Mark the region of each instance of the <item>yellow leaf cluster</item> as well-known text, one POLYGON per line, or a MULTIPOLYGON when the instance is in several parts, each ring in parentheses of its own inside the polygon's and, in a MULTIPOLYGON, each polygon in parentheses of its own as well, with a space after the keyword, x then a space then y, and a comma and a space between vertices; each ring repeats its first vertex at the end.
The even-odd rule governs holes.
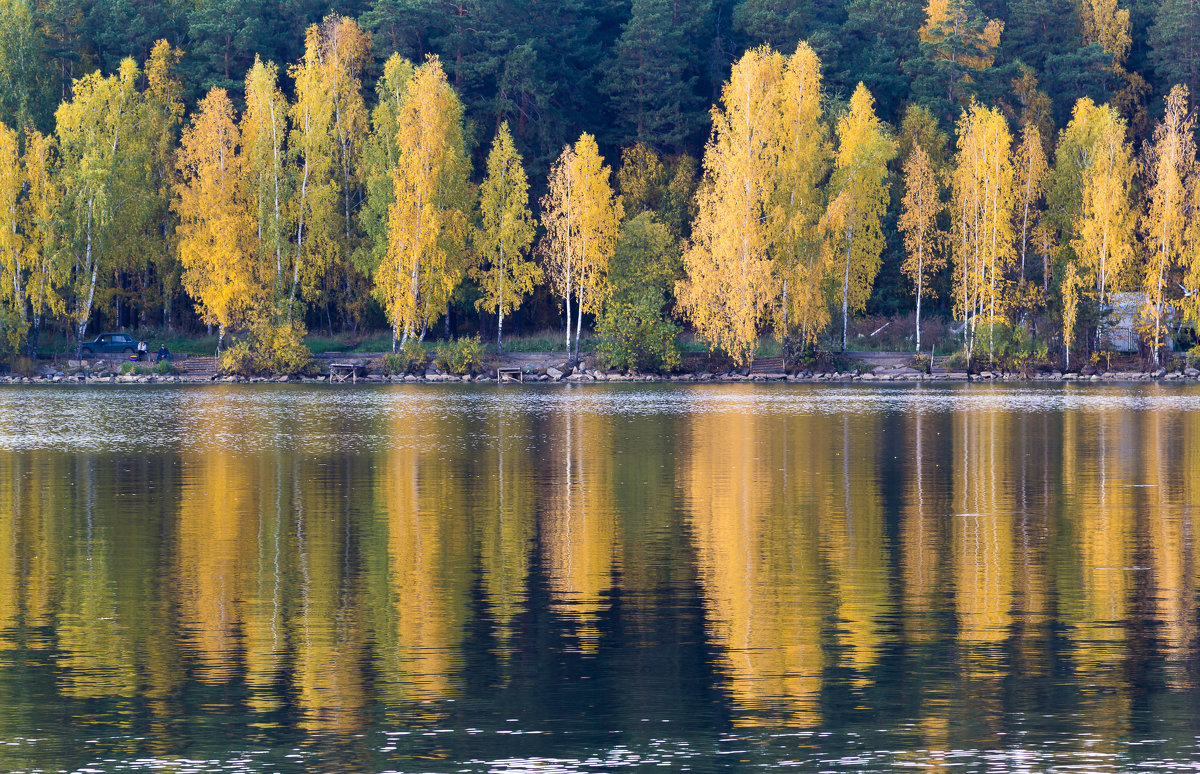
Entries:
POLYGON ((756 344, 760 326, 775 308, 774 322, 781 332, 799 326, 807 339, 826 326, 829 314, 819 291, 826 272, 815 229, 822 209, 818 186, 828 168, 829 148, 820 123, 820 61, 803 42, 790 58, 764 47, 748 51, 735 65, 722 93, 722 107, 713 109, 713 133, 704 155, 704 180, 697 195, 698 212, 684 256, 686 276, 675 288, 679 308, 700 334, 740 363, 748 361, 756 344))
POLYGON ((1125 267, 1132 260, 1136 219, 1131 205, 1134 165, 1132 148, 1126 139, 1126 124, 1115 109, 1107 105, 1097 106, 1088 98, 1081 98, 1076 105, 1072 122, 1088 126, 1091 143, 1084 150, 1082 169, 1082 204, 1074 230, 1076 237, 1071 242, 1072 248, 1092 276, 1101 303, 1115 287, 1125 267))
POLYGON ((225 89, 212 89, 199 105, 197 114, 183 135, 179 152, 180 179, 174 206, 179 217, 178 246, 185 288, 196 301, 204 321, 220 326, 221 332, 241 322, 261 297, 249 209, 240 194, 240 134, 232 106, 225 89))
POLYGON ((392 172, 393 200, 388 213, 388 249, 375 275, 375 291, 395 331, 406 336, 422 333, 441 312, 465 269, 457 263, 466 226, 459 200, 466 188, 467 165, 462 138, 462 106, 447 80, 439 59, 432 57, 415 70, 396 118, 397 162, 392 172))
POLYGON ((952 182, 952 250, 955 267, 955 308, 959 318, 969 322, 968 347, 973 347, 975 331, 980 323, 991 325, 1005 320, 1008 276, 1015 254, 1013 242, 1014 176, 1010 150, 1012 142, 1007 123, 1000 111, 972 103, 960 119, 957 130, 958 155, 952 182))
POLYGON ((607 278, 609 262, 615 247, 619 225, 624 213, 621 201, 615 195, 610 182, 611 171, 600 154, 594 137, 584 132, 573 148, 565 147, 551 169, 548 191, 541 201, 545 233, 538 246, 552 290, 564 303, 567 325, 566 341, 568 357, 572 357, 571 351, 572 303, 575 308, 575 356, 578 356, 578 344, 583 312, 599 312, 609 291, 607 278))

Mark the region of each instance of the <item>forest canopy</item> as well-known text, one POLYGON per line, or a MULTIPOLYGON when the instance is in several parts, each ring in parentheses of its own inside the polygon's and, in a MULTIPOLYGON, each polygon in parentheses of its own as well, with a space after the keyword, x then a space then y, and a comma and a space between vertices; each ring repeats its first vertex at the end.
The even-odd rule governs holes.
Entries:
POLYGON ((1200 10, 1172 0, 1122 7, 1118 0, 907 1, 827 0, 804 4, 767 0, 350 1, 280 0, 0 0, 0 205, 4 340, 33 354, 43 325, 60 326, 76 342, 95 326, 196 325, 301 336, 306 325, 390 327, 398 345, 452 316, 492 315, 496 331, 514 314, 566 329, 569 353, 586 321, 610 331, 635 318, 642 338, 673 332, 672 316, 736 360, 745 360, 764 331, 797 348, 838 327, 843 349, 849 317, 861 312, 947 314, 963 321, 966 349, 995 354, 997 326, 1053 324, 1056 344, 1068 358, 1079 326, 1093 333, 1112 292, 1143 290, 1146 333, 1157 353, 1175 309, 1194 318, 1189 288, 1200 284, 1193 202, 1197 187, 1191 97, 1200 85, 1200 10))

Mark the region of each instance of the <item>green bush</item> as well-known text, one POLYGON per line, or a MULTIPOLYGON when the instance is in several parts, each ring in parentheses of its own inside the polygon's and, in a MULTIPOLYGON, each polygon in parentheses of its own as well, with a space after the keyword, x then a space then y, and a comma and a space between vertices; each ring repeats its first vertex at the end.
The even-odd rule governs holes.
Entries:
POLYGON ((389 375, 401 375, 424 370, 426 365, 427 354, 422 344, 416 338, 410 338, 404 344, 399 351, 385 354, 383 360, 383 371, 389 375))
POLYGON ((1187 367, 1196 368, 1200 368, 1200 344, 1195 345, 1185 352, 1185 362, 1187 367))
POLYGON ((172 374, 174 372, 174 368, 169 360, 161 360, 155 364, 152 370, 155 374, 164 375, 172 374))
MULTIPOLYGON (((1044 362, 1048 359, 1048 344, 1036 337, 1028 326, 1023 324, 1011 325, 996 323, 993 327, 995 363, 1003 369, 1011 371, 1027 371, 1036 364, 1044 362)), ((977 347, 982 340, 977 337, 977 347)))
POLYGON ((926 354, 915 354, 909 361, 908 366, 923 373, 931 373, 932 365, 932 360, 930 355, 926 354))
POLYGON ((676 341, 680 328, 662 316, 662 296, 656 291, 646 291, 632 300, 611 299, 606 303, 597 325, 598 342, 597 353, 606 368, 653 370, 669 370, 678 366, 681 359, 676 341))
POLYGON ((949 355, 945 362, 947 370, 958 371, 964 371, 968 369, 969 365, 969 358, 966 348, 960 348, 949 355))
POLYGON ((302 323, 296 322, 272 323, 258 320, 252 326, 246 336, 230 345, 219 357, 220 368, 223 373, 240 375, 315 374, 315 364, 311 353, 304 344, 305 331, 302 323))
POLYGON ((436 358, 436 362, 439 368, 448 373, 459 374, 474 374, 482 369, 483 345, 479 336, 460 338, 438 348, 436 358))

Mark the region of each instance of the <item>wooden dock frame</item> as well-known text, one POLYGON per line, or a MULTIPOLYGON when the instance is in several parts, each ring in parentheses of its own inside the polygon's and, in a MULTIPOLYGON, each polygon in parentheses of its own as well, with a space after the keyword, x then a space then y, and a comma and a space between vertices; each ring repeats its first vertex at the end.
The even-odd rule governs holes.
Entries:
POLYGON ((523 382, 523 373, 521 368, 517 367, 501 367, 497 369, 497 382, 500 383, 513 381, 518 382, 523 382))
POLYGON ((335 362, 329 364, 329 371, 330 383, 344 383, 348 377, 352 382, 356 384, 358 372, 364 370, 364 366, 358 363, 346 362, 335 362))

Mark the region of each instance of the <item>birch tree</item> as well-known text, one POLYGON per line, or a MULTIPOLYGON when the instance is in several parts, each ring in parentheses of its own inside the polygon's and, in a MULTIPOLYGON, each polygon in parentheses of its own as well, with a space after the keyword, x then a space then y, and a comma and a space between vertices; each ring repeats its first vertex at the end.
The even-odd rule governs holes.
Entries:
POLYGON ((278 86, 278 69, 273 63, 264 63, 258 56, 245 79, 245 109, 240 126, 242 148, 239 169, 242 178, 243 200, 249 209, 256 243, 260 277, 270 280, 275 302, 286 300, 291 285, 287 271, 293 261, 287 249, 285 210, 290 194, 289 185, 293 170, 285 148, 288 111, 287 103, 278 86))
POLYGON ((931 165, 929 156, 920 145, 915 145, 904 166, 905 190, 899 222, 908 256, 900 268, 913 284, 916 299, 915 350, 921 352, 921 329, 920 320, 922 299, 928 292, 928 286, 931 276, 944 265, 945 261, 940 252, 941 234, 937 228, 936 219, 944 206, 941 199, 941 186, 931 165))
POLYGON ((21 229, 20 200, 24 185, 18 148, 17 133, 0 121, 0 323, 9 348, 16 350, 25 338, 28 324, 24 285, 24 236, 21 229))
POLYGON ((397 119, 397 165, 392 171, 393 198, 388 217, 388 249, 376 273, 375 290, 393 328, 393 347, 414 335, 423 338, 429 324, 442 313, 465 268, 459 262, 466 224, 465 199, 469 169, 462 138, 462 106, 449 84, 438 58, 431 57, 415 71, 406 89, 397 119))
POLYGON ((842 351, 846 350, 849 313, 864 309, 880 265, 880 258, 884 244, 881 221, 887 206, 887 164, 895 156, 896 146, 886 128, 874 113, 874 100, 861 82, 853 94, 847 114, 839 119, 837 127, 838 145, 833 175, 830 184, 830 202, 824 217, 826 245, 831 262, 836 260, 843 320, 841 342, 842 351))
POLYGON ((769 252, 770 236, 766 221, 776 182, 779 85, 784 65, 784 57, 764 46, 747 52, 736 64, 722 91, 721 106, 713 109, 713 132, 704 152, 704 175, 697 197, 697 214, 683 258, 686 277, 675 285, 679 311, 690 320, 698 334, 727 353, 736 363, 748 363, 757 342, 759 328, 775 296, 774 274, 769 252))
POLYGON ((831 152, 827 129, 822 119, 820 61, 807 43, 801 42, 793 55, 787 60, 779 85, 776 132, 773 143, 777 157, 771 204, 771 256, 779 288, 780 301, 776 326, 785 351, 791 330, 799 330, 802 344, 814 342, 818 333, 829 325, 829 306, 822 289, 829 270, 822 253, 819 226, 824 202, 821 186, 829 172, 831 152))
POLYGON ((1134 168, 1132 149, 1126 139, 1126 124, 1115 110, 1107 105, 1097 107, 1086 97, 1076 103, 1075 119, 1091 125, 1091 140, 1086 149, 1082 173, 1081 204, 1073 231, 1077 235, 1071 242, 1072 248, 1090 274, 1101 304, 1105 303, 1108 293, 1132 256, 1136 221, 1131 205, 1134 168))
POLYGON ((56 249, 55 243, 60 225, 57 217, 62 193, 58 185, 58 169, 53 137, 48 137, 35 130, 28 133, 22 162, 25 192, 21 216, 24 234, 25 295, 28 302, 30 324, 27 339, 27 354, 32 360, 37 357, 39 336, 45 316, 64 313, 66 304, 61 292, 69 279, 70 263, 62 260, 63 254, 56 249))
POLYGON ((1020 267, 1019 280, 1025 282, 1027 257, 1035 224, 1038 219, 1038 203, 1044 194, 1046 177, 1049 171, 1041 134, 1037 124, 1032 122, 1025 125, 1022 134, 1022 140, 1017 152, 1017 162, 1015 176, 1018 189, 1018 224, 1020 267))
POLYGON ((994 351, 993 327, 1004 319, 1008 272, 1014 260, 1013 219, 1013 168, 1011 162, 1011 138, 1006 121, 999 111, 973 103, 962 115, 957 129, 957 153, 952 183, 952 252, 954 260, 955 308, 960 320, 964 320, 968 357, 973 355, 976 331, 981 320, 988 327, 989 354, 994 351))
POLYGON ((124 201, 117 193, 125 168, 125 143, 130 141, 136 128, 138 97, 136 85, 140 72, 133 60, 125 59, 117 74, 106 77, 96 71, 75 81, 72 100, 62 104, 56 114, 58 144, 61 150, 67 248, 73 256, 71 320, 77 342, 77 357, 94 309, 100 275, 108 276, 113 267, 111 234, 124 201))
POLYGON ((1155 129, 1143 169, 1148 183, 1146 210, 1141 222, 1142 241, 1147 252, 1142 285, 1146 296, 1142 311, 1153 352, 1153 361, 1156 367, 1160 365, 1160 353, 1164 340, 1167 295, 1171 274, 1178 269, 1183 258, 1188 208, 1192 205, 1186 183, 1196 166, 1196 147, 1194 137, 1195 118, 1188 109, 1188 92, 1185 86, 1175 85, 1167 98, 1165 115, 1155 129))
POLYGON ((289 72, 295 84, 295 99, 289 110, 290 133, 288 141, 289 153, 296 168, 294 187, 289 205, 292 236, 291 241, 292 264, 286 308, 289 319, 293 316, 297 298, 310 302, 319 296, 320 282, 336 254, 338 241, 339 195, 333 132, 334 97, 323 71, 321 30, 317 24, 307 29, 305 52, 300 62, 293 65, 289 72))
POLYGON ((472 276, 479 282, 483 295, 476 303, 477 308, 497 314, 497 351, 502 354, 502 336, 504 317, 519 306, 523 297, 531 292, 542 276, 541 268, 527 257, 534 237, 535 225, 528 204, 528 183, 521 158, 514 145, 508 125, 505 121, 498 131, 487 161, 487 174, 481 190, 482 227, 479 231, 477 243, 482 263, 472 269, 472 276))
POLYGON ((239 196, 240 135, 232 106, 224 89, 216 88, 198 104, 198 112, 183 135, 179 155, 180 179, 174 208, 179 217, 179 251, 184 287, 195 300, 205 322, 219 326, 217 351, 221 351, 227 328, 240 322, 261 297, 251 215, 239 196))
POLYGON ((552 167, 547 194, 541 200, 544 235, 538 246, 553 292, 563 301, 566 320, 566 352, 568 360, 577 359, 583 312, 598 313, 606 296, 608 264, 614 249, 623 209, 611 186, 611 171, 600 155, 594 137, 584 132, 573 147, 565 148, 552 167), (574 342, 572 346, 572 307, 574 307, 574 342))

